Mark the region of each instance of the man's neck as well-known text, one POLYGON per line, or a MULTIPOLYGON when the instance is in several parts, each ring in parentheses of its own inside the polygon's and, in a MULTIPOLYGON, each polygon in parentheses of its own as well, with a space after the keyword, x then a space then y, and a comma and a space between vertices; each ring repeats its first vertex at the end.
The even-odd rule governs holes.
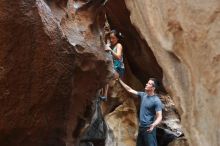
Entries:
POLYGON ((146 93, 150 96, 151 96, 155 95, 154 91, 146 91, 146 93))

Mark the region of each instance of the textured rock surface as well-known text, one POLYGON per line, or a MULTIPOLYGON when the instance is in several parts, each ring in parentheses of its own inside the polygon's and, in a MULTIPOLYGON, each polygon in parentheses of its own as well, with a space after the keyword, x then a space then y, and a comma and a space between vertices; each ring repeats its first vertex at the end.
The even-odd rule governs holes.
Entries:
MULTIPOLYGON (((90 4, 97 9, 92 8, 85 12, 87 6, 81 12, 75 13, 74 9, 68 10, 66 6, 66 1, 52 1, 34 0, 30 1, 26 0, 12 1, 1 0, 0 5, 0 96, 0 145, 9 146, 21 145, 24 146, 47 146, 51 145, 56 146, 72 145, 78 136, 80 128, 80 124, 84 121, 85 112, 92 99, 96 93, 96 90, 105 84, 107 75, 112 72, 107 70, 109 63, 100 43, 99 32, 91 29, 91 25, 95 23, 94 18, 102 1, 96 1, 90 4), (74 16, 75 20, 70 18, 74 16)), ((97 28, 94 24, 93 29, 97 28)))
POLYGON ((133 98, 128 97, 130 96, 121 86, 119 82, 115 82, 112 87, 109 91, 109 96, 107 101, 103 103, 103 112, 105 116, 106 123, 107 123, 109 127, 108 131, 108 137, 106 141, 106 146, 135 146, 136 140, 137 129, 138 125, 137 120, 137 113, 133 98))
MULTIPOLYGON (((163 113, 163 117, 162 121, 157 127, 157 135, 158 145, 161 146, 167 146, 170 142, 175 141, 177 142, 175 143, 182 143, 182 139, 184 138, 184 135, 181 123, 180 115, 178 113, 175 105, 171 97, 167 95, 160 95, 160 98, 162 102, 164 105, 163 113)), ((185 141, 185 146, 188 146, 186 142, 185 141)))
POLYGON ((188 144, 187 140, 183 138, 178 138, 180 139, 175 140, 168 145, 169 146, 188 146, 188 144))
POLYGON ((220 0, 204 1, 193 1, 187 0, 175 1, 173 0, 165 2, 148 0, 138 0, 134 1, 126 0, 127 7, 130 9, 132 23, 137 27, 143 38, 147 41, 163 71, 164 78, 163 76, 164 85, 167 90, 174 98, 175 103, 178 105, 178 108, 181 113, 182 121, 190 145, 195 146, 218 146, 219 144, 220 131, 219 127, 220 115, 219 105, 220 101, 220 91, 218 90, 220 87, 220 37, 220 12, 220 0))

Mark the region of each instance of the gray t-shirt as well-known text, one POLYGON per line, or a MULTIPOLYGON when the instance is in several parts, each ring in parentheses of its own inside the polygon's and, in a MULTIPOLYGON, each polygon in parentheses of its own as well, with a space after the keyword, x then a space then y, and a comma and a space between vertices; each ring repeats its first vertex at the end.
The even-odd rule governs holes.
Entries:
POLYGON ((139 118, 140 122, 139 126, 142 127, 149 127, 149 125, 153 123, 155 119, 156 115, 156 112, 161 111, 162 111, 163 106, 158 96, 155 95, 151 96, 147 95, 147 93, 145 92, 138 92, 138 97, 140 97, 141 101, 140 107, 140 111, 139 118))

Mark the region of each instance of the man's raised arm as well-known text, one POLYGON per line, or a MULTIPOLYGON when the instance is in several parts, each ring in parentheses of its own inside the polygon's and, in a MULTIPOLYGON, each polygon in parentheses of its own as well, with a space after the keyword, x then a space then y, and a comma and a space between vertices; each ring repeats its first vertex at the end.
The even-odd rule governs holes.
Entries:
POLYGON ((133 94, 137 96, 138 94, 138 92, 134 90, 126 84, 120 79, 119 80, 119 81, 121 84, 128 92, 133 94))

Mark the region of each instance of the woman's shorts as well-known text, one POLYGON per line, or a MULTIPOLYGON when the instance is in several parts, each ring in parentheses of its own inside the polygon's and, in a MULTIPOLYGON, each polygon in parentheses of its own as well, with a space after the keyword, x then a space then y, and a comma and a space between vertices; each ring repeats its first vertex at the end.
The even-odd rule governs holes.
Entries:
POLYGON ((115 68, 115 69, 119 75, 120 78, 123 78, 124 76, 125 69, 120 67, 119 67, 115 68))

